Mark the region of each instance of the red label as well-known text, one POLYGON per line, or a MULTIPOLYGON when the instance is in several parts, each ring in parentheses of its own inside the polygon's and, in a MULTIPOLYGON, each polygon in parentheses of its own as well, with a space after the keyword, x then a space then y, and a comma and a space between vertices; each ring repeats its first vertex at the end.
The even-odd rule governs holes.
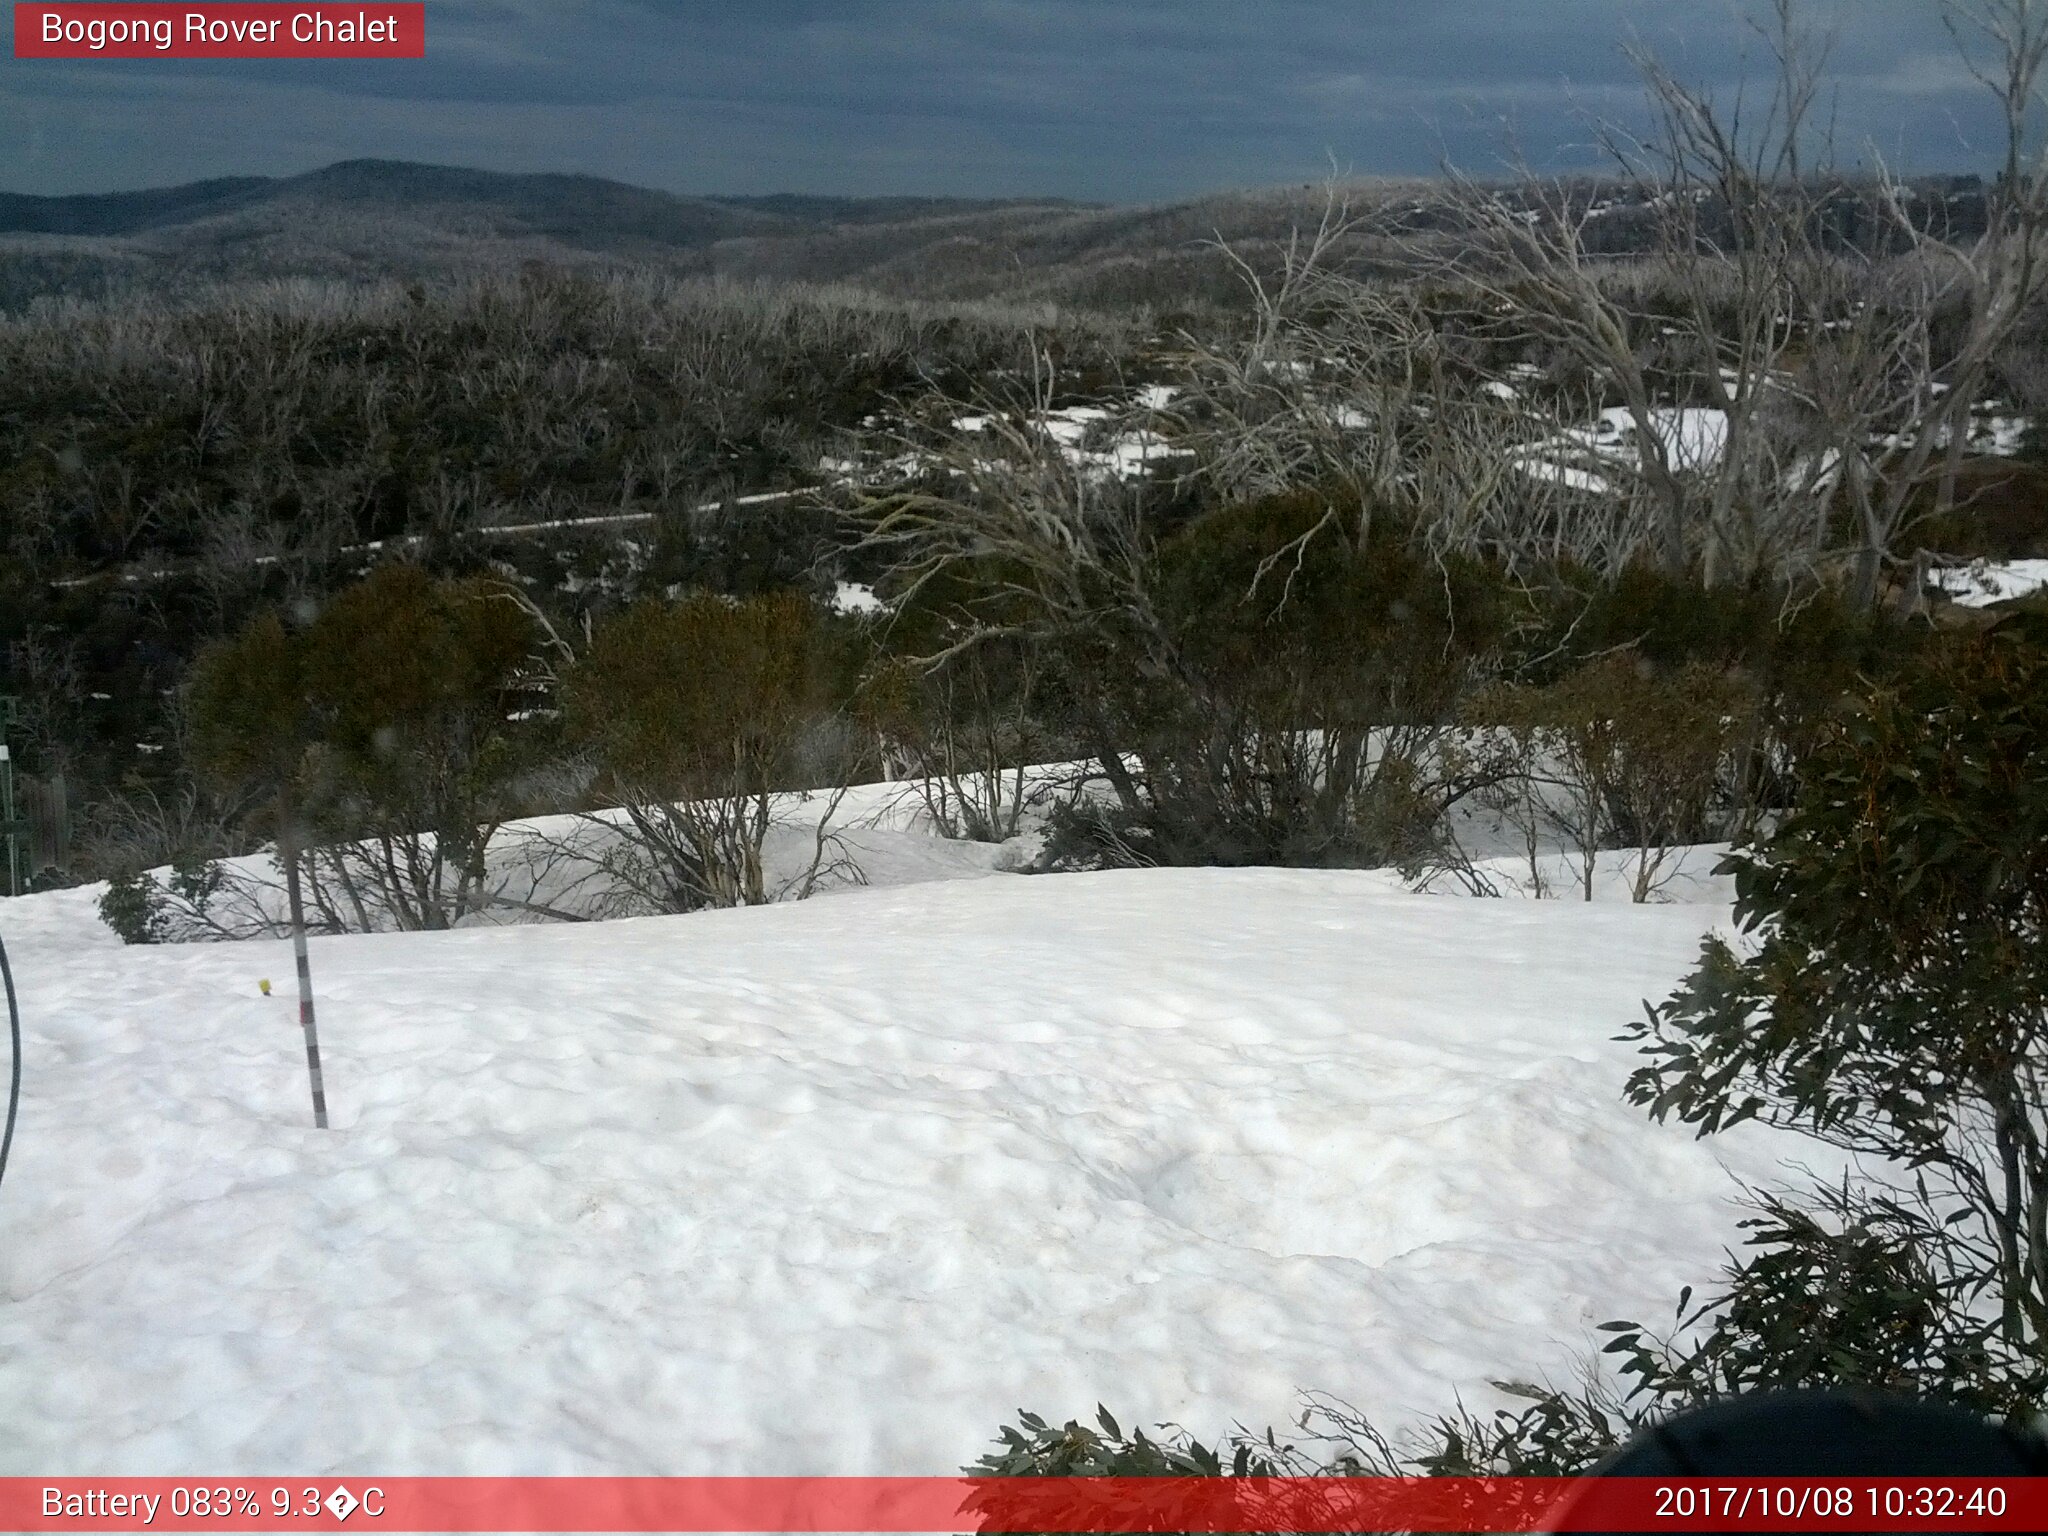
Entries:
POLYGON ((336 58, 363 59, 424 58, 425 46, 424 3, 379 3, 366 4, 179 3, 16 3, 13 11, 16 58, 92 59, 96 58, 277 59, 336 58))
POLYGON ((769 1532, 976 1533, 1271 1532, 1779 1532, 2040 1531, 2048 1528, 2048 1479, 1762 1478, 1473 1479, 1020 1477, 1016 1478, 465 1478, 0 1478, 0 1529, 18 1532, 267 1532, 769 1532))

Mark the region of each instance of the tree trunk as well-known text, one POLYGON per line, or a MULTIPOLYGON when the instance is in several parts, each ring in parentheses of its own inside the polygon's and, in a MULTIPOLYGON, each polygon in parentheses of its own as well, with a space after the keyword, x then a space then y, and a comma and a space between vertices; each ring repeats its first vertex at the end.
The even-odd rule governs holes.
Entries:
POLYGON ((303 910, 296 830, 288 791, 280 791, 277 803, 278 847, 285 874, 298 989, 300 1019, 304 1038, 316 1129, 329 1128, 315 1021, 315 1007, 303 910))
POLYGON ((1883 549, 1873 541, 1867 540, 1858 552, 1855 570, 1853 600, 1856 607, 1863 610, 1875 608, 1878 599, 1882 575, 1883 549))

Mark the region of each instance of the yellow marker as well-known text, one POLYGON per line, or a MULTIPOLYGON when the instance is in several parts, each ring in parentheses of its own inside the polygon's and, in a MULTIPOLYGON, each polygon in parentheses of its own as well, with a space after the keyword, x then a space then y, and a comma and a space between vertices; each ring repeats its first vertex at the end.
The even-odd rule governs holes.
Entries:
POLYGON ((259 979, 259 988, 262 994, 266 996, 270 995, 271 991, 271 981, 267 978, 259 979))

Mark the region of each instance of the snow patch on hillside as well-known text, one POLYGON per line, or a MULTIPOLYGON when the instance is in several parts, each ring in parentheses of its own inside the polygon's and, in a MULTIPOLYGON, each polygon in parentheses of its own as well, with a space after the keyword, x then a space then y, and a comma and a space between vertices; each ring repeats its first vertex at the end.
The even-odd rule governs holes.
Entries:
POLYGON ((2001 561, 1978 561, 1966 566, 1939 567, 1928 571, 1928 580, 1931 586, 1961 607, 1980 608, 2025 597, 2048 586, 2048 559, 2001 561))

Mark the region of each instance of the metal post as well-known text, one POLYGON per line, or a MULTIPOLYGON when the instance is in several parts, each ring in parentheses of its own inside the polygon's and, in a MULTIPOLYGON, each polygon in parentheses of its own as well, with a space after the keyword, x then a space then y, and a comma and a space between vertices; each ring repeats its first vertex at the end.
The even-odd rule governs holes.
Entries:
POLYGON ((23 826, 18 818, 13 771, 9 747, 5 737, 16 716, 16 699, 0 695, 0 837, 4 837, 4 868, 0 868, 0 883, 4 883, 5 893, 11 896, 21 895, 26 882, 24 871, 26 862, 22 845, 23 826))

